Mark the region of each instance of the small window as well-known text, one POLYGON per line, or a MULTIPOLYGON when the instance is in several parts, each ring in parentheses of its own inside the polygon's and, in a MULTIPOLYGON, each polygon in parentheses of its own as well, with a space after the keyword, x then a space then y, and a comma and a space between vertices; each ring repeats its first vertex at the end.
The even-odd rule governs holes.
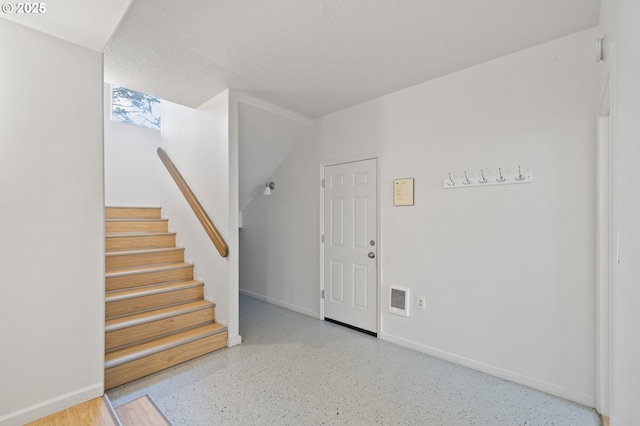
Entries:
POLYGON ((161 121, 161 102, 158 98, 142 93, 121 87, 116 85, 112 85, 112 112, 111 116, 112 120, 146 127, 160 131, 161 121))

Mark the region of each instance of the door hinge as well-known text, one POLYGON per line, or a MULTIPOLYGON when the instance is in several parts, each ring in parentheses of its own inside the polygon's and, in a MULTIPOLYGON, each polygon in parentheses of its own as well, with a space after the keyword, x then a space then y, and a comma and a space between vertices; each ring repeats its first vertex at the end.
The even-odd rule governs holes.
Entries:
POLYGON ((325 188, 325 179, 322 179, 321 182, 321 187, 324 188, 325 188))
POLYGON ((325 297, 325 290, 322 290, 321 293, 321 298, 324 299, 325 297))
POLYGON ((321 242, 324 243, 325 243, 325 236, 323 233, 321 236, 321 242))

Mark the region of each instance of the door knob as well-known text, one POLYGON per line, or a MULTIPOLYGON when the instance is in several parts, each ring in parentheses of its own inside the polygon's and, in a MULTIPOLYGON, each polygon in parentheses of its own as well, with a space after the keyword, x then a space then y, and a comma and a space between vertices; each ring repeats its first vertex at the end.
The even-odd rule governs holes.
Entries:
POLYGON ((375 258, 375 253, 373 252, 369 252, 368 255, 368 257, 372 259, 375 258))

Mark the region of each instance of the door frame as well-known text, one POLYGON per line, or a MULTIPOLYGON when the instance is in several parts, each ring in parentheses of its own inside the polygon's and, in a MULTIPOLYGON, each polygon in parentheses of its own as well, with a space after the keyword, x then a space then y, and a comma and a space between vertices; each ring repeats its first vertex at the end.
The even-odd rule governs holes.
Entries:
POLYGON ((319 239, 318 237, 320 261, 319 265, 320 273, 319 281, 320 319, 325 321, 324 303, 323 292, 325 288, 324 284, 325 280, 324 267, 324 243, 322 237, 325 233, 324 226, 325 217, 324 212, 325 193, 323 184, 325 177, 325 168, 331 166, 368 160, 376 160, 376 193, 377 197, 376 214, 377 251, 376 256, 376 333, 380 337, 381 327, 381 311, 380 307, 381 299, 382 266, 383 246, 381 235, 381 187, 380 183, 381 155, 377 153, 372 154, 343 157, 331 160, 322 161, 319 166, 319 239))

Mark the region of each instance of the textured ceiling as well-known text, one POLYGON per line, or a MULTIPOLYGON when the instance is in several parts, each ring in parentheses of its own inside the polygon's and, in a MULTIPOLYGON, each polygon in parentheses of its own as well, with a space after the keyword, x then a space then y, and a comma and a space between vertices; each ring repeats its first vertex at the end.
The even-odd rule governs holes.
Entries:
POLYGON ((237 89, 269 102, 313 118, 539 44, 596 26, 600 0, 240 0, 134 0, 105 52, 105 80, 195 108, 227 88, 237 89))
POLYGON ((129 5, 131 0, 66 0, 59 1, 32 3, 26 5, 40 4, 46 7, 42 13, 36 14, 18 13, 18 4, 25 4, 12 2, 4 3, 4 7, 13 6, 13 11, 9 13, 1 13, 0 17, 13 21, 26 26, 98 52, 103 51, 129 5))

